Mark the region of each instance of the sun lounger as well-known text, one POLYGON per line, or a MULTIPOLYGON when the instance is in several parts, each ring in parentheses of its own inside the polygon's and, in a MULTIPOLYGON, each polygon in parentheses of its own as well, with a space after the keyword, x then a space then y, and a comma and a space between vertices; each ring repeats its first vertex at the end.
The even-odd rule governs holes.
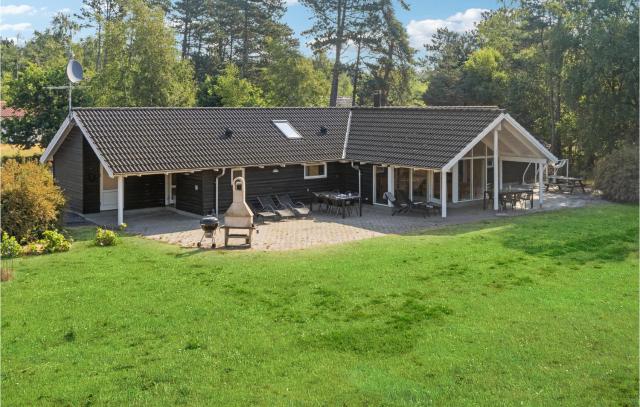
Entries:
POLYGON ((257 197, 258 201, 264 210, 275 212, 279 216, 282 218, 287 218, 294 217, 295 213, 290 209, 276 203, 271 196, 267 195, 262 195, 257 197))
POLYGON ((275 197, 281 205, 290 209, 298 216, 305 217, 309 215, 310 210, 304 203, 300 202, 294 202, 291 198, 289 194, 279 194, 275 197))

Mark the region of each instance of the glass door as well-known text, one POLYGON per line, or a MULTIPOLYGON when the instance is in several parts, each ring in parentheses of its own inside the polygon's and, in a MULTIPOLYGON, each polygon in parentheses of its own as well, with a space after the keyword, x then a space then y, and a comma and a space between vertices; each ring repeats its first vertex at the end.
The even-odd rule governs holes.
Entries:
POLYGON ((395 191, 394 191, 396 198, 400 200, 401 202, 405 202, 407 199, 411 199, 411 168, 395 168, 394 173, 395 191))
POLYGON ((374 197, 374 204, 382 204, 386 205, 387 203, 386 199, 384 199, 384 194, 388 189, 388 167, 374 166, 374 197))
POLYGON ((428 178, 429 172, 426 170, 421 170, 417 169, 413 171, 412 186, 412 200, 415 202, 428 202, 428 178))

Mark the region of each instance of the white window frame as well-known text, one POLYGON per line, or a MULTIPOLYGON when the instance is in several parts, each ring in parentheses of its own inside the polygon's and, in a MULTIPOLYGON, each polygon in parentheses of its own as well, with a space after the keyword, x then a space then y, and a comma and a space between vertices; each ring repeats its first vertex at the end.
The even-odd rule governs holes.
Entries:
POLYGON ((295 139, 302 139, 302 136, 288 120, 272 120, 272 122, 281 133, 288 139, 294 140, 295 139))
POLYGON ((304 170, 303 175, 304 173, 304 178, 305 180, 316 179, 322 179, 327 178, 328 169, 327 167, 327 163, 325 162, 320 162, 322 163, 317 163, 303 164, 304 170), (324 166, 324 174, 322 175, 308 176, 307 173, 307 168, 313 166, 324 166))

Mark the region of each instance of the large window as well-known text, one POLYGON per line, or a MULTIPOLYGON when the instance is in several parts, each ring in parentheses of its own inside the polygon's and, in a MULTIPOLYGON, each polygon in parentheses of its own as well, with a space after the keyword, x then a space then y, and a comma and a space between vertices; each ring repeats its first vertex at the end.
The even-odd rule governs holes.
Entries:
POLYGON ((424 170, 419 170, 417 169, 413 171, 412 190, 412 200, 418 202, 428 202, 428 171, 424 170))
POLYGON ((464 159, 459 161, 458 166, 458 200, 463 201, 470 200, 472 191, 472 171, 471 166, 473 159, 464 159))
POLYGON ((304 165, 304 179, 312 179, 327 178, 327 163, 321 163, 319 164, 308 164, 304 165))
POLYGON ((492 152, 484 143, 480 142, 461 159, 458 163, 458 201, 466 201, 474 199, 483 199, 487 183, 488 161, 492 152))
POLYGON ((388 167, 374 166, 374 186, 375 190, 374 195, 374 204, 387 204, 387 202, 384 198, 384 193, 388 191, 388 167))
POLYGON ((409 168, 395 168, 394 172, 395 190, 396 198, 403 200, 403 201, 411 197, 411 174, 412 170, 409 168))

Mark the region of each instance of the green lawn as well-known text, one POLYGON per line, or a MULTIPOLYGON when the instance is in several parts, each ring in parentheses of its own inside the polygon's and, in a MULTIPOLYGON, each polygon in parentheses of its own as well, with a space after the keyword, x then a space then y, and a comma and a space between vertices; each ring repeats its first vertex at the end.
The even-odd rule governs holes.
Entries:
POLYGON ((103 248, 91 246, 92 229, 76 229, 76 242, 70 252, 16 261, 16 280, 2 284, 2 406, 46 404, 177 405, 301 404, 322 405, 638 405, 638 206, 606 205, 447 228, 421 235, 385 237, 320 249, 281 253, 211 252, 183 249, 135 237, 125 237, 119 247, 103 248))

